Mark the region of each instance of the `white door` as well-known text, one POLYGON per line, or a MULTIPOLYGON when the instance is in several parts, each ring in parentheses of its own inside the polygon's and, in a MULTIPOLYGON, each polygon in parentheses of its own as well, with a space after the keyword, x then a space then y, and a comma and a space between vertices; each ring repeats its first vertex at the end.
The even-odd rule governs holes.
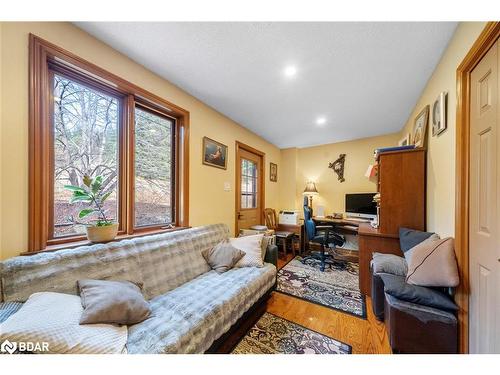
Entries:
POLYGON ((470 353, 500 353, 500 216, 500 164, 499 97, 499 45, 498 40, 471 73, 470 134, 470 241, 470 278, 469 349, 470 353))

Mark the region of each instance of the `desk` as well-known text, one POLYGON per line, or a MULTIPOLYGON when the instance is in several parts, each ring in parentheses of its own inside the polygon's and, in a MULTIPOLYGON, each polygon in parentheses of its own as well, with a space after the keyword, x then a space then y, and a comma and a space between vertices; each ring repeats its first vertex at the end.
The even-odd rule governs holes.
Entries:
POLYGON ((361 293, 371 296, 371 284, 370 263, 374 252, 389 254, 394 254, 399 256, 403 256, 399 243, 399 238, 398 234, 391 234, 385 233, 378 229, 373 228, 370 224, 361 223, 358 230, 359 240, 359 286, 361 293))
POLYGON ((346 219, 342 218, 342 219, 329 218, 325 217, 313 217, 313 221, 314 221, 319 225, 323 224, 330 225, 334 225, 335 229, 339 229, 344 231, 350 234, 357 234, 359 225, 364 223, 359 221, 346 219))

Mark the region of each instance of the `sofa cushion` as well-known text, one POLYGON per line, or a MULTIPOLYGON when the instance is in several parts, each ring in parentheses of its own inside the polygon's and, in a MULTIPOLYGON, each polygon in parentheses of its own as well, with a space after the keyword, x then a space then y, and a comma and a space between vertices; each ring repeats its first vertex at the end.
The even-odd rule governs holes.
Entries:
POLYGON ((457 305, 445 294, 431 288, 423 287, 407 284, 404 276, 400 276, 388 274, 380 274, 381 277, 384 283, 384 291, 388 294, 405 301, 450 311, 454 311, 458 310, 457 305))
POLYGON ((426 232, 407 228, 401 227, 399 229, 399 237, 400 247, 407 261, 409 261, 410 253, 407 254, 408 251, 418 244, 436 233, 430 232, 426 232))
POLYGON ((406 282, 414 285, 436 287, 456 287, 459 283, 459 274, 454 249, 454 242, 453 238, 437 239, 435 240, 431 237, 412 248, 412 255, 408 265, 408 272, 406 282))
POLYGON ((387 273, 402 276, 406 276, 408 269, 407 263, 405 258, 392 254, 373 253, 373 258, 371 262, 372 270, 373 274, 383 273, 387 273))
POLYGON ((4 301, 26 301, 30 295, 37 292, 48 291, 77 295, 77 281, 81 279, 119 279, 141 282, 146 299, 152 298, 175 288, 211 270, 201 253, 204 249, 212 247, 224 239, 228 238, 229 228, 224 224, 215 224, 174 232, 76 248, 38 254, 30 256, 21 256, 8 259, 0 263, 0 275, 3 295, 0 299, 4 301))
POLYGON ((95 324, 99 323, 110 324, 120 324, 127 325, 139 323, 149 317, 150 313, 149 305, 142 295, 140 287, 133 283, 128 281, 96 280, 79 280, 78 283, 82 305, 84 309, 80 319, 80 324, 95 324))
POLYGON ((143 322, 130 327, 127 347, 129 353, 203 353, 223 334, 261 297, 275 284, 276 269, 273 265, 266 263, 262 268, 253 267, 234 268, 220 275, 212 270, 163 295, 156 297, 150 301, 152 316, 143 322))

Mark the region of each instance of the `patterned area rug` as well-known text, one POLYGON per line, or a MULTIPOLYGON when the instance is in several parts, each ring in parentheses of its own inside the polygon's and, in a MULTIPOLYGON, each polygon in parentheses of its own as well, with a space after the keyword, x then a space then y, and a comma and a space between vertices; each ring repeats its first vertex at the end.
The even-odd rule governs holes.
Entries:
POLYGON ((361 318, 366 318, 366 308, 364 296, 359 292, 359 267, 357 263, 347 263, 343 266, 332 265, 326 267, 325 271, 321 272, 319 267, 320 261, 313 259, 309 259, 306 264, 301 263, 302 258, 298 255, 282 268, 278 273, 278 280, 277 291, 289 295, 322 305, 333 309, 348 313, 361 318))
POLYGON ((348 345, 289 321, 269 313, 265 313, 233 350, 231 354, 351 354, 352 348, 348 345))

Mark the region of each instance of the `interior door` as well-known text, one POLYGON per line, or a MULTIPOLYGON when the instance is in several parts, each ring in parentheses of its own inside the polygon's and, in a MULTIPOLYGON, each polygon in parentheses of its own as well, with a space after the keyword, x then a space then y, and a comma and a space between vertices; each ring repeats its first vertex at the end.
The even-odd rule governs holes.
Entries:
POLYGON ((237 146, 236 171, 237 169, 236 193, 236 230, 238 234, 240 229, 245 229, 258 224, 262 224, 263 200, 263 154, 239 143, 238 142, 237 146))
POLYGON ((469 246, 470 304, 469 321, 470 353, 500 353, 500 237, 500 222, 499 218, 500 208, 500 158, 499 147, 500 143, 499 120, 499 54, 497 41, 471 73, 470 134, 470 201, 469 246))

